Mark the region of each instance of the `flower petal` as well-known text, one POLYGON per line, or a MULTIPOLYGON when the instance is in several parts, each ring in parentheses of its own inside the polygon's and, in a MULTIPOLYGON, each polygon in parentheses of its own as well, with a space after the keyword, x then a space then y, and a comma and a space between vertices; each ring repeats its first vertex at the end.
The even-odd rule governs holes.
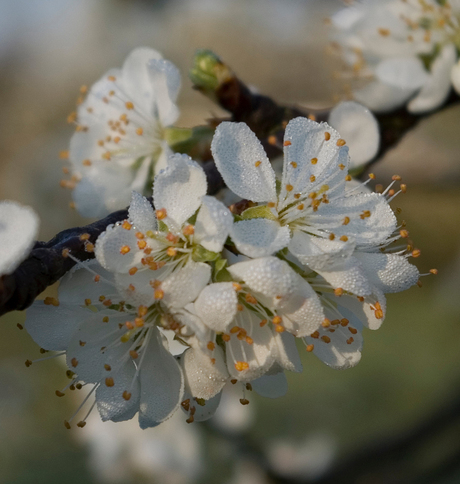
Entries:
POLYGON ((157 230, 157 222, 152 205, 150 203, 147 199, 137 192, 133 191, 130 205, 128 213, 129 213, 129 219, 133 222, 134 228, 138 231, 145 233, 149 230, 153 231, 157 230))
POLYGON ((280 372, 275 374, 265 375, 254 380, 251 383, 253 390, 261 396, 269 398, 278 398, 284 396, 287 392, 288 386, 287 380, 283 370, 280 372))
POLYGON ((163 301, 169 308, 182 308, 191 302, 193 302, 208 283, 211 276, 211 269, 210 265, 201 262, 197 263, 191 261, 184 267, 175 271, 162 282, 161 287, 164 293, 163 301))
POLYGON ((139 416, 139 424, 142 429, 153 427, 170 418, 177 409, 182 399, 184 391, 184 378, 181 370, 175 358, 166 349, 163 344, 159 331, 155 331, 147 345, 144 349, 145 353, 140 370, 140 376, 141 392, 139 416))
POLYGON ((257 202, 276 201, 275 175, 268 158, 260 142, 255 135, 245 123, 222 122, 217 128, 212 141, 211 148, 215 163, 227 186, 236 194, 244 199, 248 199, 257 202))
POLYGON ((202 168, 187 155, 175 154, 169 158, 167 168, 159 173, 155 178, 154 185, 154 204, 157 209, 166 209, 167 217, 164 221, 169 225, 170 223, 177 232, 188 218, 192 216, 200 206, 202 196, 206 194, 207 186, 206 176, 202 168))
POLYGON ((400 292, 405 290, 417 283, 420 274, 416 266, 409 263, 406 257, 394 254, 355 252, 355 256, 362 266, 367 277, 372 284, 384 293, 391 293, 400 292))
POLYGON ((233 224, 231 231, 231 238, 240 252, 245 255, 252 258, 268 256, 284 248, 289 244, 290 237, 289 228, 280 226, 278 222, 262 218, 254 218, 256 219, 244 220, 233 224))
POLYGON ((296 338, 292 334, 285 332, 280 333, 273 331, 274 340, 276 344, 277 352, 276 362, 282 368, 289 371, 298 372, 302 372, 302 366, 296 343, 296 338))
POLYGON ((39 346, 47 350, 54 351, 61 351, 66 350, 72 336, 78 327, 86 318, 91 316, 93 313, 86 309, 73 305, 62 304, 58 307, 47 305, 41 300, 36 300, 31 307, 27 309, 25 327, 32 338, 39 346))
POLYGON ((101 417, 102 421, 110 420, 114 422, 119 422, 132 419, 139 409, 140 399, 140 384, 138 378, 135 378, 136 372, 136 367, 132 361, 128 361, 116 372, 109 373, 113 377, 114 385, 109 387, 102 382, 96 391, 96 396, 97 408, 101 417), (127 392, 131 394, 129 399, 124 398, 127 392))
POLYGON ((321 204, 317 210, 309 218, 310 223, 316 228, 325 230, 334 234, 336 238, 343 236, 352 237, 358 246, 374 246, 386 241, 392 234, 396 228, 397 222, 393 211, 383 195, 374 193, 366 194, 354 192, 344 197, 332 199, 328 204, 321 204), (348 217, 347 223, 344 223, 346 217, 348 217))
POLYGON ((229 378, 229 375, 226 366, 222 349, 217 345, 210 355, 205 353, 198 348, 189 348, 180 356, 180 364, 184 375, 186 391, 190 393, 195 398, 208 400, 220 393, 223 387, 229 378), (212 356, 214 362, 210 361, 212 356))
POLYGON ((393 57, 382 60, 377 66, 375 72, 378 79, 382 82, 391 86, 403 89, 420 89, 428 80, 428 74, 421 60, 416 57, 393 57))
POLYGON ((307 194, 325 184, 333 189, 340 183, 343 191, 345 175, 337 166, 342 163, 346 169, 348 162, 348 148, 336 145, 340 137, 339 133, 326 123, 317 123, 307 118, 299 117, 290 121, 286 128, 284 139, 284 163, 281 189, 279 198, 282 202, 278 209, 288 205, 294 201, 294 195, 298 193, 307 194))
POLYGON ((330 125, 336 129, 346 141, 350 150, 350 160, 348 168, 351 169, 357 168, 371 160, 377 153, 380 142, 380 136, 379 127, 376 118, 369 109, 358 103, 351 101, 341 103, 334 107, 330 113, 328 121, 330 125))
POLYGON ((220 252, 230 232, 233 222, 233 216, 227 207, 221 202, 213 197, 207 196, 203 196, 201 207, 198 213, 195 226, 194 241, 209 250, 215 252, 220 252))
MULTIPOLYGON (((348 295, 343 295, 340 299, 335 301, 338 305, 338 309, 344 313, 348 310, 359 320, 362 325, 372 330, 376 330, 379 329, 384 320, 386 312, 386 300, 384 294, 374 287, 373 293, 362 297, 355 297, 348 295), (380 314, 375 310, 378 309, 382 312, 380 314)), ((348 318, 350 316, 344 316, 348 318)))
POLYGON ((158 117, 164 127, 171 125, 176 121, 179 115, 179 111, 175 103, 181 86, 181 80, 180 73, 176 66, 169 61, 162 59, 152 59, 148 64, 149 76, 156 94, 156 113, 151 113, 158 117))
POLYGON ((25 259, 31 250, 38 232, 39 222, 38 216, 31 208, 19 205, 18 203, 11 201, 1 201, 0 206, 0 275, 9 274, 25 259))
POLYGON ((213 397, 208 400, 204 400, 204 405, 202 405, 197 402, 192 401, 193 395, 186 390, 184 394, 184 400, 190 399, 190 405, 188 413, 181 405, 182 410, 187 414, 194 408, 193 421, 196 422, 200 422, 205 421, 213 417, 219 406, 221 400, 222 392, 220 392, 213 397))
POLYGON ((313 271, 322 270, 327 270, 333 267, 338 263, 342 262, 352 255, 355 245, 354 241, 350 239, 346 242, 328 239, 309 235, 296 229, 289 245, 289 251, 302 263, 306 265, 313 271))
POLYGON ((215 331, 224 332, 232 321, 237 313, 237 308, 238 300, 237 295, 232 283, 216 283, 206 286, 201 292, 195 302, 194 306, 196 313, 208 327, 215 331))
POLYGON ((283 325, 287 331, 297 337, 302 337, 310 334, 316 330, 321 324, 325 318, 324 312, 320 301, 316 293, 308 283, 303 278, 296 274, 298 282, 298 291, 302 301, 301 305, 291 312, 282 312, 283 325))
POLYGON ((432 110, 442 105, 451 91, 451 73, 457 59, 457 54, 455 46, 452 43, 444 46, 440 53, 434 61, 431 67, 431 73, 427 81, 415 98, 410 101, 408 105, 408 111, 415 113, 419 113, 432 110))
POLYGON ((365 105, 375 112, 389 112, 405 104, 413 95, 416 91, 416 89, 410 88, 402 88, 386 84, 378 80, 369 83, 364 87, 353 91, 354 99, 360 103, 365 105))
POLYGON ((228 267, 230 274, 238 281, 244 281, 247 286, 253 291, 257 297, 262 297, 265 304, 271 308, 294 310, 300 306, 301 302, 298 297, 299 289, 299 280, 296 273, 291 269, 287 263, 275 257, 261 257, 259 258, 234 264, 228 267))
POLYGON ((459 93, 460 95, 460 60, 452 67, 451 74, 451 80, 454 88, 458 95, 459 93))

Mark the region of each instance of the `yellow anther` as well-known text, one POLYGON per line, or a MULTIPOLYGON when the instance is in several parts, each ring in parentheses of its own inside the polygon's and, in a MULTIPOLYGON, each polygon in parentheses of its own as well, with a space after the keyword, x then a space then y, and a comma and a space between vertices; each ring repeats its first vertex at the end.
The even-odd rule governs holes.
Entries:
POLYGON ((124 400, 129 401, 131 397, 131 393, 129 393, 129 392, 125 390, 122 395, 124 400))
POLYGON ((154 298, 158 300, 160 300, 164 298, 164 291, 160 289, 156 289, 154 292, 154 298))
POLYGON ((328 240, 332 240, 331 241, 335 239, 335 234, 331 233, 328 238, 330 239, 328 240))
POLYGON ((91 299, 87 298, 86 300, 85 298, 85 302, 84 300, 86 306, 92 305, 90 304, 92 303, 91 299))
POLYGON ((259 167, 262 163, 261 161, 256 161, 255 163, 255 167, 259 167))
POLYGON ((193 225, 188 225, 183 228, 183 234, 187 236, 193 235, 195 230, 193 225))
POLYGON ((79 90, 81 94, 85 94, 88 90, 88 87, 86 85, 82 85, 79 90))
POLYGON ((331 134, 329 132, 325 132, 324 135, 326 141, 329 141, 331 137, 331 134))
POLYGON ((275 326, 275 331, 278 331, 276 332, 281 333, 285 331, 285 327, 280 324, 279 324, 275 326))
POLYGON ((252 338, 248 336, 246 336, 245 339, 246 343, 250 345, 252 345, 254 342, 252 338))
POLYGON ((235 326, 230 329, 230 333, 233 334, 237 333, 241 331, 241 328, 237 326, 235 326))
POLYGON ((352 344, 354 342, 354 338, 352 337, 350 337, 350 338, 346 340, 347 345, 348 344, 352 344))
POLYGON ((344 235, 340 237, 340 240, 344 242, 348 241, 348 237, 345 235, 344 235))
POLYGON ((431 274, 436 275, 438 274, 438 270, 434 268, 432 269, 429 270, 429 271, 431 274))
POLYGON ((257 304, 257 301, 255 297, 250 294, 246 294, 245 299, 249 304, 257 304))
POLYGON ((348 330, 353 334, 357 334, 358 330, 357 332, 357 329, 350 326, 349 325, 348 330))
POLYGON ((338 165, 339 169, 341 170, 345 169, 345 165, 341 163, 341 164, 338 165))
POLYGON ((341 147, 345 145, 346 143, 347 142, 343 139, 338 139, 336 143, 337 146, 341 147))
POLYGON ((210 340, 207 344, 207 346, 208 350, 213 351, 215 348, 215 343, 211 341, 210 340))
POLYGON ((59 302, 56 298, 52 297, 45 297, 44 302, 45 305, 52 305, 56 307, 59 306, 59 302))
POLYGON ((367 210, 363 211, 360 215, 360 217, 363 221, 365 218, 369 218, 371 216, 371 212, 367 210))
POLYGON ((294 196, 294 198, 298 200, 299 199, 301 198, 301 194, 300 193, 296 193, 294 196))
POLYGON ((250 403, 249 400, 248 400, 244 398, 243 398, 239 400, 242 405, 248 405, 250 403))
POLYGON ((140 136, 143 134, 143 128, 139 127, 136 130, 136 134, 140 136))
POLYGON ((270 135, 268 138, 268 143, 271 145, 276 145, 277 143, 277 139, 275 135, 270 135))
POLYGON ((348 225, 350 222, 350 218, 347 216, 346 216, 343 221, 342 225, 348 225))
POLYGON ((311 163, 312 165, 316 165, 318 161, 318 158, 315 157, 311 159, 311 163))
POLYGON ((66 420, 64 420, 64 425, 66 429, 71 429, 71 427, 70 423, 66 420))
POLYGON ((147 242, 144 240, 139 240, 137 243, 139 249, 142 250, 146 248, 147 246, 147 242))
POLYGON ((345 181, 351 181, 352 179, 353 178, 349 175, 348 175, 345 177, 345 181))
POLYGON ((383 319, 384 315, 382 310, 381 309, 377 309, 374 314, 376 319, 383 319))
POLYGON ((137 359, 139 356, 138 352, 134 350, 130 350, 129 353, 132 359, 137 359))
POLYGON ((223 334, 222 337, 223 341, 228 342, 229 342, 231 338, 230 335, 226 334, 223 334))
POLYGON ((386 37, 390 35, 390 30, 386 28, 378 28, 378 33, 382 36, 386 37))
POLYGON ((285 142, 284 140, 283 146, 288 147, 286 146, 290 146, 292 144, 291 141, 287 140, 285 142))
POLYGON ((60 159, 68 159, 69 157, 69 151, 67 150, 63 150, 65 151, 60 151, 59 156, 60 159))
POLYGON ((148 307, 143 305, 142 305, 138 307, 138 312, 137 312, 139 317, 144 317, 148 312, 148 307))
POLYGON ((403 178, 401 176, 397 175, 393 175, 392 178, 393 181, 399 181, 403 178))
POLYGON ((400 189, 402 193, 406 193, 407 191, 407 185, 405 184, 401 184, 400 187, 400 189))
POLYGON ((90 253, 94 252, 95 247, 94 244, 87 242, 85 244, 85 251, 90 253))
POLYGON ((274 317, 272 321, 273 324, 277 325, 282 323, 282 318, 278 315, 274 317))
POLYGON ((107 387, 113 387, 114 385, 114 379, 112 377, 108 377, 105 379, 105 383, 107 387))
POLYGON ((297 207, 298 210, 303 210, 305 208, 304 205, 305 204, 299 204, 297 207))
POLYGON ((112 301, 110 299, 106 299, 103 303, 104 306, 109 307, 112 305, 112 301))
POLYGON ((291 161, 290 164, 293 168, 297 168, 298 164, 294 161, 291 161))
POLYGON ((126 230, 130 230, 132 227, 132 226, 129 222, 125 220, 122 225, 122 228, 126 230))
POLYGON ((408 238, 409 236, 409 232, 407 230, 403 229, 401 230, 400 231, 400 236, 403 238, 408 238))
POLYGON ((173 247, 169 247, 166 251, 166 253, 169 257, 173 257, 177 255, 177 249, 173 247))
POLYGON ((375 174, 373 173, 371 173, 368 175, 370 179, 375 180, 376 178, 375 174))
POLYGON ((310 178, 310 182, 312 183, 316 181, 316 177, 313 175, 311 175, 310 178))
POLYGON ((312 344, 310 344, 306 346, 306 351, 308 352, 312 352, 314 349, 314 345, 312 344))
POLYGON ((135 109, 134 108, 134 104, 131 102, 129 101, 125 103, 125 105, 126 109, 131 110, 135 109))
POLYGON ((75 357, 71 359, 71 363, 72 367, 76 368, 78 366, 78 362, 77 357, 76 359, 75 357))
POLYGON ((130 252, 130 250, 131 250, 129 246, 125 245, 121 247, 120 252, 123 256, 124 255, 130 252))
POLYGON ((105 152, 101 155, 103 159, 107 160, 108 162, 111 158, 111 155, 109 151, 108 151, 106 152, 105 152))
POLYGON ((143 327, 145 323, 144 319, 140 317, 136 317, 134 320, 134 322, 135 326, 139 328, 143 327))
POLYGON ((322 327, 327 328, 331 326, 331 321, 329 319, 325 318, 322 323, 321 322, 322 327))
POLYGON ((287 184, 286 187, 285 187, 288 192, 291 192, 293 190, 293 186, 289 184, 287 184))
POLYGON ((108 316, 104 316, 102 320, 105 324, 106 323, 109 322, 109 318, 108 316))
POLYGON ((158 220, 163 220, 167 215, 166 209, 165 208, 161 208, 163 209, 156 210, 156 216, 158 220))
POLYGON ((329 337, 325 335, 323 335, 322 337, 321 335, 321 339, 324 343, 328 343, 327 344, 331 342, 331 341, 330 337, 329 337))
POLYGON ((249 368, 249 364, 246 362, 241 361, 237 361, 235 364, 235 366, 236 370, 241 372, 242 371, 246 370, 249 368))
POLYGON ((260 327, 264 327, 268 322, 268 320, 266 319, 262 319, 264 320, 260 321, 259 325, 260 327))
POLYGON ((419 249, 415 249, 414 251, 413 249, 411 256, 412 254, 412 257, 416 258, 420 256, 421 255, 421 251, 419 249))
POLYGON ((104 364, 104 369, 107 371, 111 371, 111 366, 107 364, 104 364))
POLYGON ((237 310, 240 312, 244 310, 244 306, 241 304, 237 304, 237 310))
POLYGON ((88 240, 90 238, 90 234, 86 233, 84 233, 79 236, 79 240, 82 241, 88 240))
POLYGON ((237 291, 237 292, 242 290, 242 286, 238 283, 234 282, 232 284, 235 291, 237 291))
POLYGON ((335 296, 339 296, 338 297, 342 296, 344 292, 343 288, 336 288, 334 291, 335 296))

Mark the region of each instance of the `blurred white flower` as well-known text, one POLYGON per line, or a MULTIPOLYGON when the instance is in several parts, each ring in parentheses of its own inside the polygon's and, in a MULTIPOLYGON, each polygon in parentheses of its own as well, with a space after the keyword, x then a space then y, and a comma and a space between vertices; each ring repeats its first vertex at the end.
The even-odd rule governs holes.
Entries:
POLYGON ((150 188, 154 173, 165 167, 167 158, 171 152, 166 139, 166 128, 177 120, 179 113, 176 102, 181 83, 179 71, 171 62, 163 59, 157 51, 147 48, 136 48, 126 59, 121 69, 112 69, 91 87, 86 98, 78 107, 76 118, 77 128, 71 140, 69 154, 74 180, 78 181, 73 194, 77 210, 84 216, 98 217, 127 205, 133 190, 143 193, 150 188))
POLYGON ((39 222, 37 214, 29 207, 23 206, 13 201, 0 201, 0 276, 12 273, 16 268, 27 256, 32 248, 38 232, 39 222))
POLYGON ((202 438, 199 427, 187 425, 180 414, 175 415, 161 426, 140 433, 137 423, 133 421, 124 422, 116 424, 109 422, 102 422, 96 414, 92 414, 88 419, 88 427, 85 432, 74 434, 89 448, 89 464, 91 469, 98 481, 110 484, 131 482, 134 478, 140 476, 151 481, 167 484, 190 484, 197 481, 201 476, 204 470, 204 452, 202 438))
POLYGON ((457 73, 453 69, 458 57, 460 26, 460 3, 456 0, 448 2, 433 0, 362 0, 336 13, 331 19, 336 30, 334 35, 338 52, 346 67, 341 76, 349 80, 353 98, 376 111, 390 111, 407 103, 408 110, 415 113, 429 111, 435 109, 445 101, 453 84, 458 93, 457 73))

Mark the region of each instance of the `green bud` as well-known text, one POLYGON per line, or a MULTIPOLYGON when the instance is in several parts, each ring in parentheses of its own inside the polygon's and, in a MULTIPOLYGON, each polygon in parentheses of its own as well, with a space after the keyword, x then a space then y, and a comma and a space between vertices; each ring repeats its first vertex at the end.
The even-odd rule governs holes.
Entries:
POLYGON ((209 50, 202 49, 197 51, 194 58, 192 67, 189 73, 190 78, 196 88, 208 93, 215 92, 224 81, 232 76, 230 69, 224 64, 216 54, 209 50))
POLYGON ((195 246, 192 252, 192 259, 196 262, 208 262, 217 260, 219 258, 220 254, 215 252, 210 251, 199 245, 195 246))
POLYGON ((164 137, 170 147, 178 143, 183 142, 187 140, 191 137, 193 132, 191 128, 168 127, 164 129, 164 137))

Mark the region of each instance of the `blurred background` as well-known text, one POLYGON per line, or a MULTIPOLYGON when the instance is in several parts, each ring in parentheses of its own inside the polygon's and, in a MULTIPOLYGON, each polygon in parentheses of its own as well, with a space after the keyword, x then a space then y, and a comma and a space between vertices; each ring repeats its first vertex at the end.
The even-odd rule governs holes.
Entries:
MULTIPOLYGON (((427 118, 374 168, 379 183, 386 185, 394 172, 403 176, 409 191, 395 200, 422 255, 416 262, 422 273, 436 266, 439 276, 423 278, 423 287, 388 297, 389 307, 385 323, 378 332, 366 331, 362 362, 354 369, 342 372, 329 369, 311 354, 303 354, 304 373, 288 375, 290 389, 284 398, 269 400, 252 396, 250 405, 242 407, 229 389, 219 413, 209 424, 185 424, 185 417, 180 414, 159 428, 141 431, 135 422, 114 425, 92 418, 84 429, 65 430, 62 421, 72 415, 82 395, 55 398, 54 391, 66 385, 64 364, 54 359, 26 368, 23 361, 40 357, 39 348, 15 326, 26 318, 22 312, 2 316, 0 346, 0 484, 109 483, 151 483, 180 484, 199 482, 234 484, 254 484, 276 482, 336 482, 364 484, 427 483, 460 483, 460 315, 457 304, 460 281, 460 109, 455 107, 427 118)), ((45 241, 64 228, 89 223, 69 208, 70 193, 59 186, 64 164, 58 153, 66 149, 73 129, 66 122, 82 84, 90 85, 111 67, 120 66, 132 48, 143 45, 155 48, 180 68, 184 78, 179 103, 182 114, 178 125, 193 126, 222 111, 191 88, 187 75, 195 49, 208 47, 220 55, 245 82, 278 101, 312 107, 332 107, 337 87, 332 81, 334 66, 326 53, 329 32, 324 19, 343 4, 334 0, 0 0, 0 199, 12 199, 33 206, 42 219, 40 238, 45 241)))

